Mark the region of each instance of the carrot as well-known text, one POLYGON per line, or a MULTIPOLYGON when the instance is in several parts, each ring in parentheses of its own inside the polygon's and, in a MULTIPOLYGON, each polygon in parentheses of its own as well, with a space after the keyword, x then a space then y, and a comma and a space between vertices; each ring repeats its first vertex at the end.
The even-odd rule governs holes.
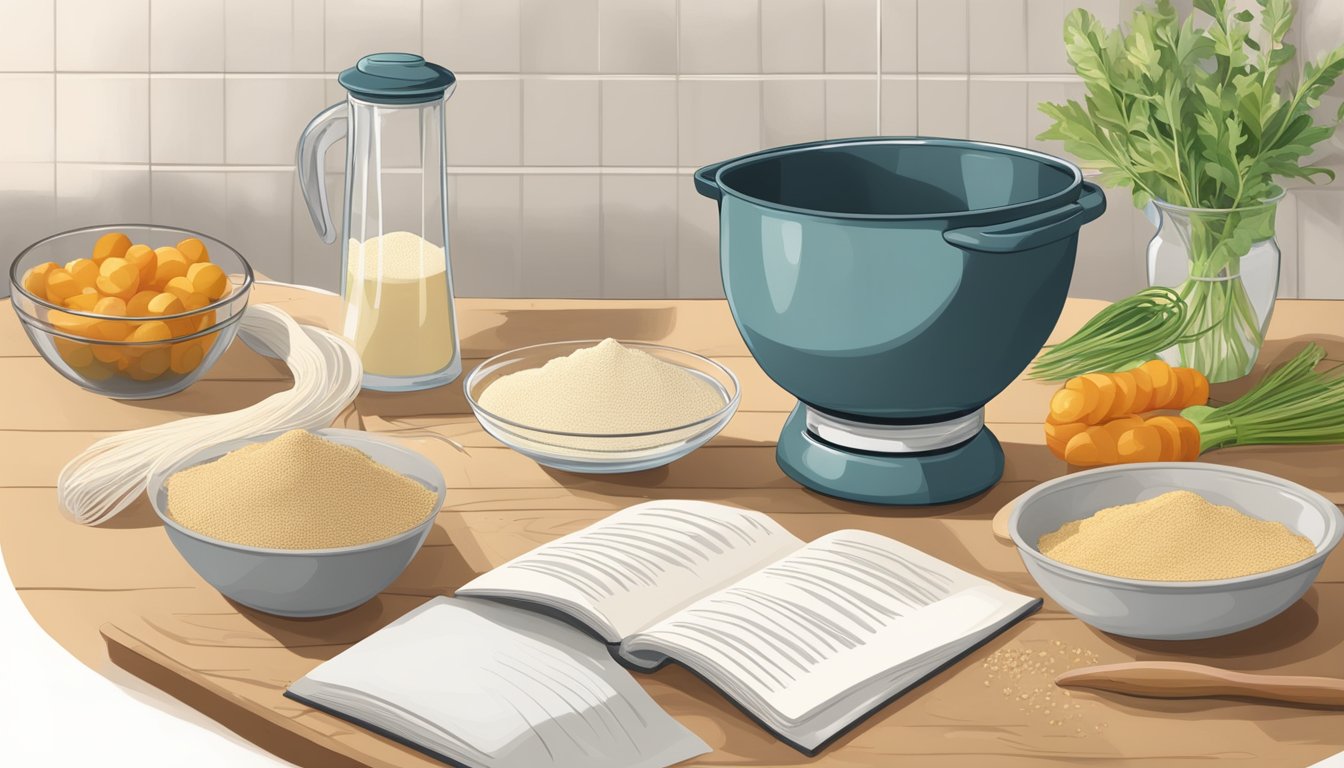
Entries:
POLYGON ((1165 449, 1161 459, 1171 461, 1194 461, 1199 456, 1201 439, 1198 428, 1190 421, 1180 416, 1168 415, 1160 415, 1148 419, 1146 423, 1160 428, 1174 434, 1173 446, 1168 453, 1165 449))
POLYGON ((1119 457, 1114 436, 1103 427, 1092 426, 1079 433, 1069 440, 1065 449, 1065 460, 1071 465, 1083 467, 1101 466, 1118 462, 1119 457))
POLYGON ((1145 424, 1155 430, 1160 442, 1159 458, 1172 458, 1180 456, 1182 452, 1182 441, 1181 434, 1175 423, 1162 416, 1157 416, 1146 420, 1145 424))
POLYGON ((1089 411, 1087 397, 1081 389, 1062 388, 1056 392, 1051 399, 1048 419, 1052 419, 1062 424, 1077 422, 1082 420, 1089 411))
POLYGON ((1201 453, 1201 437, 1198 427, 1192 422, 1180 416, 1173 416, 1169 418, 1175 420, 1182 439, 1182 454, 1178 460, 1185 461, 1196 461, 1201 453))
POLYGON ((1137 391, 1131 408, 1134 412, 1141 413, 1149 411, 1153 398, 1153 383, 1147 372, 1140 368, 1136 368, 1128 372, 1135 383, 1137 391))
POLYGON ((1189 405, 1206 405, 1209 399, 1210 393, 1210 384, 1206 376, 1198 370, 1192 368, 1190 375, 1194 382, 1193 392, 1190 398, 1189 405))
POLYGON ((1093 424, 1101 419, 1096 414, 1102 401, 1102 394, 1095 381, 1080 376, 1069 380, 1061 391, 1075 393, 1061 397, 1057 403, 1052 397, 1051 409, 1056 419, 1061 422, 1070 421, 1077 421, 1093 424))
POLYGON ((1109 432, 1112 436, 1118 440, 1121 435, 1126 431, 1134 427, 1144 424, 1144 418, 1136 414, 1131 414, 1107 422, 1100 426, 1109 432))
POLYGON ((1175 390, 1170 401, 1166 407, 1170 409, 1179 409, 1185 407, 1186 401, 1193 393, 1194 382, 1189 376, 1183 373, 1186 369, 1175 366, 1171 371, 1176 384, 1175 390))
POLYGON ((1117 452, 1122 463, 1152 462, 1161 460, 1163 443, 1159 432, 1159 428, 1145 424, 1141 424, 1127 428, 1117 440, 1117 452))
POLYGON ((1170 366, 1162 360, 1152 360, 1142 364, 1139 368, 1147 374, 1153 385, 1153 396, 1148 405, 1148 410, 1156 410, 1169 408, 1176 390, 1177 382, 1170 366))
POLYGON ((1127 372, 1120 372, 1107 375, 1116 387, 1116 396, 1109 413, 1109 418, 1117 418, 1132 413, 1141 412, 1134 408, 1137 393, 1137 383, 1132 375, 1127 372))
POLYGON ((1111 415, 1117 399, 1122 396, 1120 388, 1112 378, 1112 374, 1093 373, 1071 379, 1052 398, 1050 408, 1051 416, 1060 423, 1079 421, 1092 425, 1104 422, 1111 415))
POLYGON ((1102 423, 1111 415, 1112 407, 1119 392, 1119 389, 1109 374, 1090 373, 1079 378, 1089 381, 1096 386, 1099 394, 1098 402, 1089 415, 1089 423, 1094 424, 1102 423))
POLYGON ((1044 428, 1047 446, 1056 457, 1062 460, 1065 455, 1065 448, 1072 437, 1086 430, 1088 425, 1080 422, 1070 422, 1058 424, 1047 421, 1044 428))
POLYGON ((1209 386, 1207 378, 1196 369, 1183 367, 1172 369, 1180 384, 1175 402, 1169 407, 1178 408, 1183 408, 1195 405, 1206 405, 1209 394, 1209 386))

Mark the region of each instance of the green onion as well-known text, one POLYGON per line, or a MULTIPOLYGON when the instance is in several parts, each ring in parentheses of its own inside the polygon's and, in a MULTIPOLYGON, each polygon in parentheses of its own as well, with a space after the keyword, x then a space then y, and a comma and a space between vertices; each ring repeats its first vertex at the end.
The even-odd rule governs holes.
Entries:
POLYGON ((1260 445, 1327 444, 1344 442, 1344 366, 1336 366, 1319 373, 1315 368, 1325 357, 1325 350, 1312 342, 1291 360, 1268 374, 1253 388, 1237 400, 1218 408, 1199 406, 1185 409, 1181 415, 1197 425, 1201 436, 1201 451, 1235 445, 1260 445))
POLYGON ((1058 381, 1097 371, 1114 372, 1123 370, 1156 357, 1159 352, 1173 346, 1179 341, 1186 322, 1187 304, 1176 291, 1165 287, 1152 287, 1117 302, 1100 311, 1072 336, 1059 344, 1048 347, 1035 363, 1030 374, 1030 379, 1058 381))

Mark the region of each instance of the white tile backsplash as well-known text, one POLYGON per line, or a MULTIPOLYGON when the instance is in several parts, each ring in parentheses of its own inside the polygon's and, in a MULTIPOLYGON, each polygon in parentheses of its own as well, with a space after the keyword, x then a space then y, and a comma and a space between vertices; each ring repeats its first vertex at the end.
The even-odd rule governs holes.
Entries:
POLYGON ((545 295, 573 298, 594 298, 602 295, 599 176, 595 175, 546 175, 525 175, 522 180, 522 255, 523 265, 520 286, 523 295, 545 295))
POLYGON ((712 74, 760 72, 760 17, 758 0, 680 0, 680 72, 685 73, 712 74))
MULTIPOLYGON (((693 190, 689 170, 769 146, 864 134, 964 136, 1062 153, 1062 146, 1034 138, 1049 123, 1035 105, 1083 96, 1061 45, 1064 15, 1078 5, 1112 26, 1140 0, 386 0, 0 0, 0 93, 14 109, 0 131, 0 247, 17 247, 58 228, 107 221, 154 220, 202 229, 244 248, 265 272, 334 288, 339 276, 339 249, 317 240, 291 170, 298 134, 316 112, 346 96, 334 74, 378 49, 420 52, 458 72, 461 84, 445 110, 454 272, 462 295, 720 296, 716 205, 693 190)), ((1279 215, 1282 296, 1343 296, 1344 190, 1313 186, 1284 200, 1279 215)), ((1122 191, 1109 193, 1111 212, 1084 230, 1073 290, 1078 294, 1115 298, 1142 285, 1149 226, 1122 191)), ((1318 53, 1344 21, 1332 0, 1301 0, 1295 40, 1318 53)), ((333 215, 340 217, 345 147, 338 144, 326 162, 333 215)), ((383 155, 399 163, 399 146, 383 155)))
POLYGON ((699 194, 687 179, 677 186, 678 231, 677 242, 677 278, 676 295, 686 298, 722 298, 724 294, 719 259, 719 217, 716 201, 699 194))
POLYGON ((217 165, 224 163, 224 76, 220 74, 198 75, 157 75, 150 78, 150 158, 152 163, 217 165))
POLYGON ((872 136, 879 134, 878 119, 878 78, 874 77, 862 79, 830 79, 825 82, 826 139, 854 137, 872 136))
MULTIPOLYGON (((291 203, 292 245, 291 249, 293 278, 298 283, 315 286, 330 291, 340 290, 341 264, 340 237, 338 232, 333 243, 323 243, 318 234, 295 176, 292 184, 291 203)), ((342 209, 344 189, 344 173, 328 173, 325 178, 328 202, 338 227, 342 209)))
POLYGON ((20 72, 24 71, 51 72, 53 67, 55 44, 54 0, 9 0, 0 3, 0 72, 20 72))
POLYGON ((325 54, 326 70, 334 72, 354 65, 361 56, 377 52, 398 52, 421 53, 421 4, 419 0, 384 0, 374 3, 363 0, 325 0, 325 54))
POLYGON ((724 160, 760 149, 761 82, 748 80, 683 80, 678 83, 679 164, 683 166, 700 165, 724 160))
POLYGON ((881 96, 880 133, 889 136, 913 136, 918 134, 918 101, 917 97, 918 83, 915 78, 895 77, 884 77, 881 84, 881 96))
POLYGON ((600 153, 599 113, 600 83, 596 80, 578 80, 530 78, 523 82, 523 162, 528 165, 549 166, 590 166, 598 164, 600 153))
POLYGON ((149 77, 143 75, 56 74, 56 160, 63 161, 116 163, 147 163, 149 159, 149 77))
POLYGON ((824 8, 825 52, 825 71, 829 73, 876 73, 878 69, 878 29, 874 22, 877 0, 825 0, 824 8))
POLYGON ((601 83, 601 163, 606 166, 668 167, 677 165, 677 83, 673 80, 608 80, 601 83))
POLYGON ((60 230, 114 223, 151 221, 150 169, 148 165, 126 165, 71 163, 57 163, 55 170, 55 229, 60 230))
POLYGON ((275 280, 291 280, 293 275, 292 244, 292 215, 291 194, 295 172, 291 169, 253 171, 231 171, 226 173, 226 228, 232 239, 230 243, 257 271, 275 280))
POLYGON ((175 226, 214 235, 223 239, 236 249, 238 244, 230 241, 227 210, 227 174, 213 171, 186 170, 178 168, 156 168, 151 171, 151 214, 154 222, 170 223, 175 226))
POLYGON ((918 21, 919 9, 919 0, 881 0, 880 6, 881 50, 881 68, 884 73, 909 74, 919 71, 918 52, 920 45, 918 21))
POLYGON ((1077 257, 1071 290, 1076 295, 1117 298, 1133 293, 1146 285, 1145 250, 1133 244, 1134 217, 1142 218, 1142 213, 1134 208, 1130 195, 1124 190, 1106 189, 1107 209, 1101 217, 1083 227, 1080 232, 1077 257))
POLYGON ((1016 146, 1025 146, 1027 137, 1027 98, 1028 84, 1024 81, 988 79, 972 76, 969 81, 968 102, 968 135, 974 139, 1016 146))
POLYGON ((668 175, 614 175, 603 177, 601 193, 601 245, 604 296, 626 298, 655 298, 669 295, 668 282, 675 279, 677 224, 675 218, 664 215, 666 210, 675 210, 679 177, 668 175))
POLYGON ((1344 190, 1310 189, 1297 191, 1300 261, 1298 267, 1299 273, 1300 297, 1312 299, 1344 299, 1344 260, 1341 256, 1341 244, 1344 240, 1344 190))
POLYGON ((450 215, 450 256, 453 272, 454 290, 461 296, 508 296, 521 295, 524 266, 522 254, 522 178, 518 175, 497 174, 493 175, 458 175, 453 177, 452 208, 450 215))
POLYGON ((997 73, 1026 73, 1027 49, 1026 0, 969 0, 967 17, 968 35, 969 71, 976 74, 997 73))
POLYGON ((919 0, 917 8, 917 32, 919 40, 917 55, 918 71, 922 73, 966 73, 968 64, 968 15, 967 0, 919 0))
POLYGON ((675 74, 677 70, 677 0, 600 0, 598 26, 600 31, 599 62, 601 72, 617 74, 675 74))
POLYGON ((917 95, 917 127, 919 135, 948 138, 968 138, 968 80, 964 77, 947 77, 938 79, 921 79, 918 84, 917 95))
POLYGON ((827 104, 826 81, 809 79, 805 80, 767 80, 761 84, 761 95, 760 142, 762 146, 779 146, 824 139, 826 135, 827 119, 827 104))
POLYGON ((148 70, 150 53, 149 36, 149 0, 59 0, 55 6, 56 51, 55 62, 57 70, 92 72, 143 72, 148 70))
POLYGON ((227 163, 243 165, 293 165, 298 137, 309 121, 326 106, 324 77, 283 77, 228 75, 225 80, 225 158, 227 163))
POLYGON ((760 6, 760 35, 762 71, 766 73, 817 73, 825 70, 825 0, 768 0, 760 6))
POLYGON ((520 0, 423 0, 423 43, 425 57, 442 64, 457 73, 488 72, 496 73, 517 72, 520 66, 520 0))
MULTIPOLYGON (((276 73, 319 72, 324 70, 324 47, 325 9, 323 0, 228 0, 225 4, 224 29, 225 70, 229 72, 261 72, 276 73)), ((354 60, 340 64, 334 71, 353 65, 354 60)))
POLYGON ((522 83, 515 79, 479 79, 464 74, 445 108, 445 118, 447 149, 446 156, 449 166, 515 166, 521 164, 522 83))
POLYGON ((598 0, 569 0, 565 2, 550 0, 522 0, 521 13, 521 63, 524 71, 530 73, 595 73, 599 67, 598 0))
POLYGON ((150 70, 157 72, 221 72, 224 65, 224 36, 219 33, 224 26, 225 14, 225 0, 153 0, 150 5, 150 70))
MULTIPOLYGON (((5 180, 0 186, 0 253, 5 254, 6 260, 14 258, 24 247, 57 231, 55 220, 55 175, 53 162, 21 163, 0 162, 0 179, 5 180)), ((0 271, 0 296, 8 295, 9 291, 8 265, 0 271)))
POLYGON ((0 74, 0 91, 10 104, 17 107, 8 119, 0 121, 0 162, 52 162, 55 158, 55 76, 49 72, 0 74))
POLYGON ((1065 0, 1027 0, 1027 71, 1033 73, 1068 73, 1072 71, 1066 57, 1063 39, 1063 28, 1066 11, 1073 5, 1066 6, 1065 0))

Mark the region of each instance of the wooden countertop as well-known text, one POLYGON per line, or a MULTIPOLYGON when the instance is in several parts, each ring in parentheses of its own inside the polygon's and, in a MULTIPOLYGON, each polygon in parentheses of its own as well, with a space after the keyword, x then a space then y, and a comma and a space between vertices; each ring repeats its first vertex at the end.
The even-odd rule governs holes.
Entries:
MULTIPOLYGON (((284 367, 236 343, 205 378, 183 393, 155 401, 117 402, 81 391, 38 358, 9 309, 0 309, 0 543, 15 586, 34 617, 63 647, 97 671, 117 663, 288 760, 310 766, 438 766, 420 754, 281 697, 286 684, 401 614, 530 548, 643 499, 680 497, 712 500, 760 509, 806 540, 840 528, 862 528, 893 536, 1017 591, 1040 594, 1014 550, 991 536, 989 520, 1003 504, 1033 485, 1068 471, 1043 447, 1040 424, 1053 386, 1019 380, 988 406, 988 420, 1008 456, 1003 482, 977 499, 935 508, 879 508, 822 497, 796 485, 774 465, 774 440, 794 400, 770 381, 748 355, 723 301, 550 301, 465 299, 458 306, 466 370, 499 351, 549 340, 613 337, 657 341, 712 356, 733 369, 742 380, 742 409, 712 443, 668 467, 628 475, 582 476, 542 468, 485 435, 468 410, 459 384, 411 394, 363 393, 342 425, 401 436, 440 465, 451 490, 424 549, 387 592, 359 609, 322 620, 285 620, 235 606, 206 585, 176 554, 144 500, 101 528, 85 528, 66 521, 56 509, 54 483, 62 464, 105 434, 197 414, 235 410, 289 385, 284 367)), ((637 677, 662 706, 716 749, 689 764, 749 766, 1022 766, 1043 764, 1190 765, 1216 759, 1249 766, 1305 766, 1344 749, 1344 729, 1337 713, 1234 701, 1157 701, 1079 692, 1042 705, 1046 680, 993 669, 985 663, 994 652, 1030 653, 1057 672, 1095 656, 1099 663, 1146 659, 1192 660, 1246 671, 1344 675, 1344 556, 1336 552, 1304 599, 1263 626, 1221 639, 1180 643, 1124 640, 1092 630, 1047 600, 1043 609, 963 661, 891 704, 811 760, 774 740, 714 691, 679 666, 637 677)), ((1344 502, 1344 448, 1245 448, 1215 452, 1208 460, 1275 472, 1344 502)), ((1335 360, 1344 360, 1344 302, 1279 301, 1261 366, 1282 360, 1309 338, 1323 344, 1335 360)), ((302 320, 321 323, 333 314, 335 299, 261 285, 252 301, 282 304, 302 320)), ((1055 335, 1066 335, 1097 310, 1101 303, 1073 300, 1055 335)), ((1234 386, 1214 388, 1215 400, 1237 394, 1234 386)))

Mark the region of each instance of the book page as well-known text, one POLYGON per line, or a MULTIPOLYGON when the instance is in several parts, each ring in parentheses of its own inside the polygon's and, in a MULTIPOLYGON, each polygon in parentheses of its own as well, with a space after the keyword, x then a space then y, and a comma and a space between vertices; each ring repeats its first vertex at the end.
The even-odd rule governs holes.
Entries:
POLYGON ((719 592, 710 595, 627 641, 626 653, 664 653, 689 665, 724 688, 772 709, 784 721, 799 721, 838 697, 905 664, 913 664, 1030 605, 1034 600, 1005 590, 889 538, 862 531, 842 531, 825 536, 719 592))
POLYGON ((801 547, 803 543, 762 513, 701 501, 673 500, 641 503, 583 529, 546 544, 478 577, 457 591, 459 595, 513 598, 532 601, 576 615, 613 643, 801 547))
POLYGON ((437 597, 313 670, 289 689, 296 698, 347 718, 369 724, 451 760, 485 768, 660 768, 708 751, 707 745, 665 713, 613 658, 604 644, 568 624, 530 611, 484 601, 437 597))

